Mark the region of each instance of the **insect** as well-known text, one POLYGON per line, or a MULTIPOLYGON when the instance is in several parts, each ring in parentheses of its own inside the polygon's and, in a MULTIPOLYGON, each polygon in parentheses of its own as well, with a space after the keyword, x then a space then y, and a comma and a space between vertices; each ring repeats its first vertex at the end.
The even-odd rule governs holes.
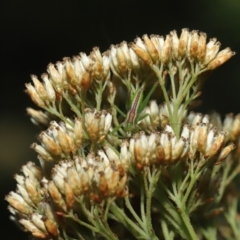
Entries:
POLYGON ((129 137, 133 135, 136 129, 138 129, 137 123, 141 120, 145 118, 148 114, 142 114, 143 109, 145 108, 148 103, 151 96, 155 90, 157 86, 157 83, 152 86, 152 87, 145 98, 144 97, 143 92, 144 94, 144 85, 143 85, 137 89, 135 91, 131 100, 130 99, 130 104, 126 104, 127 114, 123 113, 117 106, 115 106, 117 110, 125 119, 123 123, 122 123, 113 130, 114 133, 120 129, 118 128, 122 128, 123 130, 127 135, 129 137))

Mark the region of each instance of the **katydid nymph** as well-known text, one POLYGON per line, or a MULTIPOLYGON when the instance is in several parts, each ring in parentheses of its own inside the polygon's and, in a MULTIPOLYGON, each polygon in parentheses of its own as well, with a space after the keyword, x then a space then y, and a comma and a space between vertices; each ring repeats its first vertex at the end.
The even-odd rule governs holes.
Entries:
POLYGON ((128 112, 126 116, 117 106, 115 106, 117 110, 125 119, 123 123, 116 127, 113 131, 113 132, 118 131, 118 129, 122 126, 124 131, 129 137, 132 136, 135 131, 134 130, 138 127, 137 124, 140 120, 144 119, 147 115, 147 114, 142 115, 141 113, 149 102, 151 96, 155 90, 157 86, 157 83, 152 86, 152 87, 145 98, 144 97, 143 92, 144 94, 144 85, 135 90, 135 93, 133 95, 130 106, 126 106, 128 112))

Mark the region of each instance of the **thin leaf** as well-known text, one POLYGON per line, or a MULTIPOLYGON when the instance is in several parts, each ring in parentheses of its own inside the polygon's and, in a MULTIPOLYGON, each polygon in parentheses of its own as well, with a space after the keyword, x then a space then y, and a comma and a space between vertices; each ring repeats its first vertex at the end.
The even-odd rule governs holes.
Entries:
POLYGON ((158 84, 159 83, 155 83, 152 87, 151 89, 145 98, 141 103, 138 109, 137 113, 141 113, 146 106, 149 102, 149 100, 151 96, 155 90, 158 84))
POLYGON ((127 115, 115 105, 112 106, 115 108, 116 108, 117 112, 125 118, 127 115))

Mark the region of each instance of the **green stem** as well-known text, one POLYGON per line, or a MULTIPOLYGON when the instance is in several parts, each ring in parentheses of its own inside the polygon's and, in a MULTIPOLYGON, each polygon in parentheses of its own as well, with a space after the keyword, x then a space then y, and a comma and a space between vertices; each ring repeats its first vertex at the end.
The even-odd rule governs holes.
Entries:
POLYGON ((92 231, 97 232, 99 232, 99 230, 95 227, 87 223, 82 221, 78 218, 73 215, 73 213, 69 213, 68 215, 64 215, 64 217, 69 218, 81 225, 87 228, 92 231))
MULTIPOLYGON (((183 204, 185 205, 190 193, 191 193, 192 189, 194 185, 198 179, 200 175, 201 171, 201 168, 200 163, 195 170, 195 172, 193 168, 194 162, 195 161, 191 159, 190 161, 191 161, 190 165, 191 169, 190 178, 191 178, 190 182, 187 187, 187 190, 183 198, 182 203, 183 204)), ((187 175, 186 177, 188 177, 187 175)))
POLYGON ((240 164, 238 167, 234 169, 234 170, 229 176, 226 181, 226 185, 227 185, 239 174, 240 170, 240 164))
MULTIPOLYGON (((181 199, 182 192, 178 191, 176 196, 176 193, 175 195, 175 199, 174 201, 176 204, 180 214, 180 216, 182 220, 186 230, 186 235, 189 237, 186 239, 193 240, 197 240, 198 238, 191 224, 190 219, 186 211, 186 202, 188 199, 189 195, 192 191, 193 187, 200 175, 199 173, 200 171, 200 166, 199 164, 195 170, 194 169, 194 160, 191 159, 190 166, 190 174, 191 178, 190 182, 187 187, 187 190, 183 197, 183 199, 181 199)), ((185 189, 186 187, 182 185, 181 185, 180 189, 185 189)), ((184 185, 187 184, 187 181, 183 181, 184 185)), ((188 173, 185 177, 185 178, 189 178, 188 173)), ((176 189, 175 193, 177 191, 176 189)))
POLYGON ((182 100, 180 101, 182 101, 190 90, 193 85, 196 81, 198 76, 205 71, 207 71, 207 69, 204 69, 196 73, 192 72, 190 81, 185 82, 188 84, 186 86, 182 88, 184 90, 181 92, 181 96, 180 93, 178 97, 182 100))
POLYGON ((65 229, 62 229, 64 237, 65 240, 69 240, 69 238, 67 234, 66 233, 65 229))
POLYGON ((234 237, 234 239, 240 239, 240 232, 239 228, 240 226, 238 225, 239 221, 237 221, 237 206, 238 202, 237 199, 234 199, 229 208, 227 214, 226 212, 225 217, 232 230, 234 237))
POLYGON ((95 97, 96 101, 96 107, 97 111, 100 111, 102 100, 103 87, 101 83, 99 84, 98 84, 96 93, 95 97))
POLYGON ((195 189, 190 195, 188 202, 188 206, 185 208, 187 208, 186 212, 187 211, 189 215, 193 212, 198 208, 204 204, 204 202, 202 198, 200 198, 197 200, 196 201, 196 196, 197 190, 195 189))
POLYGON ((69 124, 69 125, 73 127, 74 125, 73 123, 66 118, 56 110, 56 106, 53 107, 51 107, 45 108, 43 109, 50 113, 56 116, 64 122, 69 124))
POLYGON ((110 211, 114 214, 119 221, 120 222, 126 227, 126 229, 132 233, 136 239, 150 239, 146 233, 140 228, 125 214, 123 210, 118 207, 115 202, 113 202, 110 207, 110 211))
MULTIPOLYGON (((157 206, 160 212, 163 219, 167 220, 167 222, 171 224, 171 225, 175 230, 178 234, 180 234, 182 238, 186 238, 186 233, 185 228, 182 227, 182 221, 179 212, 173 204, 166 195, 166 194, 163 190, 163 189, 160 184, 160 186, 156 189, 154 196, 157 201, 158 201, 159 205, 157 206)), ((164 185, 163 182, 162 185, 164 185)))
POLYGON ((117 110, 114 104, 114 100, 113 100, 109 101, 109 102, 111 106, 111 111, 113 119, 113 122, 117 129, 121 134, 124 138, 126 135, 127 134, 123 131, 122 126, 124 124, 120 124, 117 117, 117 110))
POLYGON ((165 190, 168 195, 168 196, 171 200, 175 201, 176 199, 175 195, 173 194, 172 193, 165 184, 161 181, 160 182, 161 187, 165 190))
POLYGON ((107 202, 106 207, 104 212, 103 223, 106 228, 107 229, 109 234, 111 238, 111 239, 115 240, 113 239, 117 240, 118 238, 112 231, 109 225, 107 219, 108 221, 108 214, 110 207, 112 203, 115 199, 111 199, 107 200, 107 202))
POLYGON ((125 204, 128 209, 138 223, 144 230, 145 226, 135 211, 132 206, 129 200, 129 199, 128 195, 126 198, 125 196, 125 204))
POLYGON ((231 164, 233 161, 226 163, 223 168, 222 180, 220 185, 218 195, 216 199, 216 203, 219 203, 221 200, 225 190, 226 186, 238 175, 240 170, 240 166, 236 167, 230 175, 228 175, 231 169, 233 164, 231 164))
MULTIPOLYGON (((149 184, 145 184, 148 185, 148 188, 146 192, 146 212, 147 228, 149 233, 153 240, 154 239, 158 239, 155 234, 153 230, 152 223, 151 215, 152 213, 152 199, 154 192, 156 188, 157 183, 159 179, 161 171, 158 170, 160 169, 153 169, 151 174, 150 170, 151 171, 148 167, 148 180, 149 184)), ((145 177, 144 178, 145 180, 145 177)))
POLYGON ((169 233, 168 227, 165 221, 161 219, 161 221, 160 219, 163 235, 165 240, 173 240, 174 238, 174 234, 171 230, 169 233))
POLYGON ((186 188, 187 187, 186 184, 190 177, 190 171, 187 171, 187 174, 184 179, 179 189, 179 193, 181 194, 186 188))
POLYGON ((153 187, 151 186, 150 185, 149 190, 146 195, 147 195, 146 198, 146 211, 147 227, 149 232, 151 235, 151 233, 153 230, 152 224, 151 213, 152 200, 152 196, 153 192, 151 188, 153 187))
MULTIPOLYGON (((175 74, 171 71, 169 71, 170 78, 171 84, 172 89, 173 99, 176 99, 176 95, 175 80, 174 78, 175 74)), ((172 67, 172 63, 169 67, 170 70, 172 67)))
POLYGON ((133 85, 131 83, 131 70, 128 70, 127 77, 125 77, 123 78, 118 75, 123 84, 127 87, 128 92, 131 92, 133 85))
POLYGON ((204 239, 218 240, 217 239, 217 228, 211 223, 209 223, 206 227, 200 228, 200 230, 202 233, 204 237, 204 239))
POLYGON ((88 211, 84 203, 79 199, 77 199, 77 201, 80 205, 83 212, 87 218, 89 222, 91 222, 94 227, 95 227, 95 231, 103 236, 107 239, 111 240, 118 239, 112 232, 112 231, 107 228, 106 227, 103 223, 99 217, 98 210, 97 208, 96 211, 92 210, 91 213, 88 211), (97 217, 96 215, 97 213, 97 217))
POLYGON ((86 128, 85 121, 85 107, 84 105, 86 97, 86 92, 80 92, 81 95, 80 96, 82 102, 81 103, 81 110, 82 116, 81 121, 82 119, 82 125, 84 132, 85 133, 87 138, 89 139, 89 134, 86 128))
POLYGON ((81 117, 81 114, 79 110, 76 106, 77 105, 73 103, 69 97, 68 94, 64 93, 63 92, 63 96, 64 98, 67 102, 71 108, 72 111, 79 117, 81 117))
MULTIPOLYGON (((59 100, 58 107, 60 115, 64 116, 63 115, 62 106, 62 98, 59 100)), ((56 105, 54 102, 54 106, 56 109, 56 105)))
POLYGON ((86 240, 82 235, 75 230, 76 231, 74 231, 77 236, 79 239, 80 240, 86 240))
POLYGON ((178 140, 179 137, 181 125, 181 118, 179 118, 179 114, 178 113, 181 102, 177 101, 177 96, 175 84, 175 78, 174 80, 175 74, 171 71, 172 70, 175 71, 171 68, 173 67, 172 64, 169 67, 170 70, 169 73, 171 84, 173 97, 172 101, 173 105, 172 119, 170 119, 170 122, 174 132, 178 140))
POLYGON ((160 68, 160 70, 157 66, 153 65, 149 65, 156 74, 158 78, 159 83, 163 93, 164 97, 165 100, 167 105, 169 116, 170 120, 172 117, 172 113, 170 105, 171 105, 170 102, 168 94, 165 87, 165 82, 161 74, 162 74, 163 66, 162 64, 160 68))
POLYGON ((199 239, 196 234, 191 224, 189 217, 186 213, 184 209, 186 207, 178 206, 179 207, 180 215, 183 221, 188 232, 187 231, 188 236, 188 240, 197 240, 199 239))
POLYGON ((146 224, 146 220, 145 205, 145 192, 143 187, 141 187, 140 190, 140 207, 141 217, 145 227, 146 224))

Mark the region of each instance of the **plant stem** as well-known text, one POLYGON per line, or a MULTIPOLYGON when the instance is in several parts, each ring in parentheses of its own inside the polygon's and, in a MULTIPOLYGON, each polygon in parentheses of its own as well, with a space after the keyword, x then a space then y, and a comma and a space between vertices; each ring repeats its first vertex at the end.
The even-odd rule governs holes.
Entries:
MULTIPOLYGON (((186 230, 187 231, 186 234, 189 240, 197 240, 198 238, 196 234, 190 221, 190 219, 186 211, 186 203, 196 181, 199 177, 200 176, 199 171, 200 173, 200 169, 199 164, 196 169, 194 169, 193 162, 195 160, 190 160, 190 170, 189 168, 190 174, 190 179, 191 177, 190 183, 184 179, 182 184, 180 188, 178 189, 186 189, 186 186, 183 185, 188 184, 187 189, 187 190, 184 195, 183 198, 181 198, 182 192, 179 191, 178 192, 176 188, 174 194, 175 195, 175 199, 174 201, 176 204, 180 214, 182 220, 186 230)), ((189 176, 188 173, 185 177, 185 178, 189 179, 189 176)))
POLYGON ((90 223, 94 226, 94 229, 91 231, 94 231, 100 234, 106 238, 106 239, 113 240, 117 240, 118 238, 112 233, 111 229, 105 226, 106 222, 104 224, 101 219, 100 217, 99 219, 98 209, 94 209, 97 211, 92 210, 94 211, 89 212, 85 205, 84 204, 81 200, 77 200, 77 201, 80 205, 83 212, 87 218, 90 223))
POLYGON ((178 210, 176 208, 174 203, 174 206, 171 200, 167 197, 165 192, 163 190, 162 185, 164 185, 164 183, 161 184, 156 190, 154 196, 158 202, 160 204, 157 206, 162 215, 162 218, 168 222, 175 230, 178 234, 180 234, 183 239, 186 238, 186 234, 185 227, 183 229, 182 225, 182 221, 178 210))
POLYGON ((172 117, 172 113, 170 105, 170 102, 168 94, 166 90, 164 78, 162 76, 162 72, 163 66, 161 65, 160 69, 156 66, 155 65, 151 65, 151 67, 156 74, 158 78, 159 83, 163 93, 164 97, 165 100, 167 105, 169 116, 170 120, 172 117))
POLYGON ((145 226, 135 211, 132 206, 129 200, 129 199, 128 195, 126 198, 125 196, 125 202, 126 206, 133 216, 138 223, 143 229, 145 226))
POLYGON ((72 111, 79 117, 81 117, 81 113, 80 112, 76 106, 77 105, 73 103, 69 97, 69 95, 65 93, 63 93, 63 96, 64 98, 67 102, 71 108, 72 111))
POLYGON ((240 235, 239 224, 238 226, 239 221, 237 221, 237 207, 238 203, 237 199, 234 199, 230 205, 227 213, 225 213, 225 217, 232 230, 234 237, 234 239, 240 239, 240 235))
POLYGON ((68 124, 73 127, 74 126, 73 123, 66 118, 56 110, 56 106, 52 106, 54 107, 48 107, 43 109, 50 113, 56 116, 64 122, 68 124))
POLYGON ((97 111, 100 111, 101 103, 102 103, 102 99, 103 87, 101 82, 96 88, 97 88, 95 95, 96 103, 96 107, 97 111))
POLYGON ((67 214, 69 215, 65 215, 66 218, 69 218, 81 225, 87 228, 92 231, 97 232, 98 232, 98 229, 95 227, 85 222, 80 220, 80 219, 76 217, 71 213, 67 214))
POLYGON ((120 222, 126 227, 126 229, 132 233, 136 239, 150 239, 146 233, 140 228, 125 214, 123 210, 118 207, 115 202, 113 202, 110 207, 110 211, 114 214, 119 221, 120 222))
POLYGON ((169 232, 168 227, 165 221, 161 219, 161 221, 160 219, 163 235, 165 240, 173 240, 174 238, 174 234, 171 230, 171 232, 169 232))
POLYGON ((186 207, 178 206, 179 207, 180 215, 183 221, 188 232, 187 231, 188 236, 188 240, 197 240, 199 239, 196 234, 193 228, 189 218, 184 209, 186 207))
MULTIPOLYGON (((148 231, 152 238, 153 239, 158 239, 153 231, 151 213, 152 215, 152 198, 161 173, 162 172, 158 169, 154 169, 151 171, 148 167, 148 179, 147 179, 149 184, 144 184, 148 186, 148 188, 146 192, 146 213, 147 227, 148 231)), ((145 175, 144 178, 146 181, 145 175)))

